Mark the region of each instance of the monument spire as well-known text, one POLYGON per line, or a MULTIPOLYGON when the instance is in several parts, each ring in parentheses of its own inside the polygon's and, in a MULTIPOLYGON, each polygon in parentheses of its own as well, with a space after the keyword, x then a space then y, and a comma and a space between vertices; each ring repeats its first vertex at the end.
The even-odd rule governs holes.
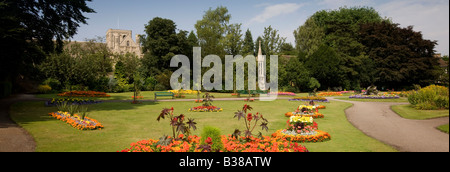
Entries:
POLYGON ((259 46, 258 57, 261 56, 262 56, 261 44, 261 40, 259 40, 259 46))
POLYGON ((260 90, 266 90, 265 87, 266 78, 265 73, 265 59, 263 55, 262 56, 261 41, 259 41, 259 49, 257 58, 258 66, 258 85, 260 90))

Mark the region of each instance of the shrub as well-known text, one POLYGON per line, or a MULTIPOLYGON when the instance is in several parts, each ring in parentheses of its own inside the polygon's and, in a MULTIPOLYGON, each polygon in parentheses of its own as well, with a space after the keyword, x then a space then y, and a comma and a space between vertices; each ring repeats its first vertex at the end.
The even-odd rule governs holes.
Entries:
POLYGON ((45 85, 49 85, 52 89, 53 90, 61 90, 63 87, 60 81, 56 79, 50 78, 47 79, 41 84, 45 85))
POLYGON ((211 150, 214 151, 218 151, 223 149, 224 148, 223 144, 221 140, 221 133, 220 129, 214 127, 206 126, 203 130, 202 135, 201 133, 201 138, 202 138, 200 143, 204 143, 205 141, 208 137, 212 139, 212 143, 211 150))
POLYGON ((38 92, 41 93, 47 93, 51 91, 53 89, 48 85, 39 85, 38 88, 38 92))
POLYGON ((416 109, 423 110, 447 109, 449 109, 449 91, 447 87, 432 85, 429 86, 421 89, 415 92, 413 92, 408 96, 408 100, 416 109))

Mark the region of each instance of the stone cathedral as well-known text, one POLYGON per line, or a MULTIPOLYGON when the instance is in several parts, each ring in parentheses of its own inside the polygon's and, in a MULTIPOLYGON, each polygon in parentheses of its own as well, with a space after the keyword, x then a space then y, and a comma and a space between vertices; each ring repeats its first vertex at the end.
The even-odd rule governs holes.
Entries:
POLYGON ((108 29, 106 33, 106 43, 108 48, 114 53, 124 54, 127 53, 135 53, 138 57, 142 57, 143 55, 141 52, 141 48, 139 43, 140 39, 138 34, 135 35, 136 43, 132 38, 132 32, 133 31, 129 30, 108 29))

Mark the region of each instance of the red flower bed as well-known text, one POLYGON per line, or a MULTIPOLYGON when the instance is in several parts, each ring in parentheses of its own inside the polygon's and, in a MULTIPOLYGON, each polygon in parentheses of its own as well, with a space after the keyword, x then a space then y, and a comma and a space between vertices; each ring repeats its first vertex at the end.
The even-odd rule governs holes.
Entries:
MULTIPOLYGON (((221 139, 223 145, 223 149, 219 152, 308 152, 307 148, 297 143, 291 142, 286 140, 285 138, 277 139, 266 136, 262 138, 251 137, 248 140, 244 137, 239 138, 235 138, 230 135, 226 136, 222 134, 221 139)), ((193 135, 195 136, 189 136, 187 140, 174 140, 169 144, 165 146, 158 144, 158 140, 148 139, 150 140, 144 140, 129 144, 132 147, 120 151, 123 152, 200 152, 203 150, 201 148, 200 137, 193 135)), ((181 135, 177 138, 183 138, 185 135, 181 135)), ((207 143, 212 141, 207 139, 207 143)))
POLYGON ((69 92, 65 92, 58 94, 58 96, 62 96, 79 97, 110 97, 110 95, 109 95, 104 92, 88 91, 71 91, 69 92))
POLYGON ((191 108, 187 111, 194 112, 219 112, 223 111, 223 109, 216 106, 199 106, 191 108))

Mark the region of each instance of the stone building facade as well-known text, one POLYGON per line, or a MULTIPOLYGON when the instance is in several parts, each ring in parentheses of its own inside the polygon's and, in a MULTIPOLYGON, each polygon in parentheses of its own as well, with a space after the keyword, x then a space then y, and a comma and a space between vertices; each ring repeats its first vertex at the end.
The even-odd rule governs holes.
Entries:
POLYGON ((138 34, 135 35, 136 43, 132 38, 132 31, 130 30, 109 29, 108 29, 106 33, 106 43, 108 48, 114 53, 124 54, 127 53, 135 53, 138 57, 142 57, 143 55, 141 51, 141 47, 139 43, 140 39, 138 34))

